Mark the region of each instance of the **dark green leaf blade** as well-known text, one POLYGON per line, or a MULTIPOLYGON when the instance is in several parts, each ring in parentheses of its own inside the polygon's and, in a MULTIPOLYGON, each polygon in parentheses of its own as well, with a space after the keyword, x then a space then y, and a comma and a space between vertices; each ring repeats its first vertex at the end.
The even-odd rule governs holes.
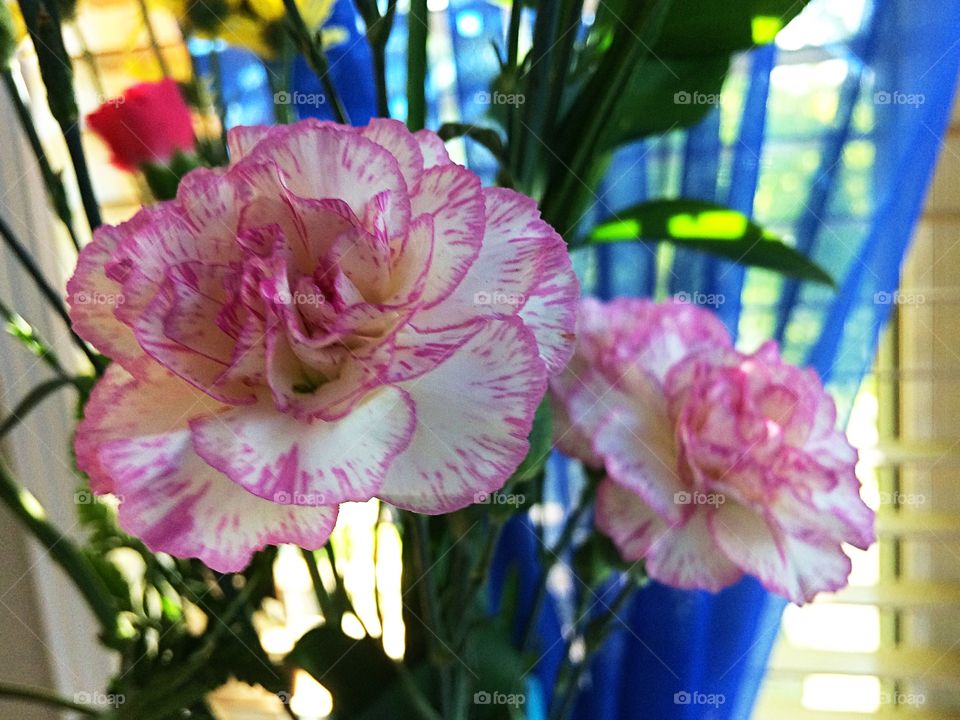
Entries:
POLYGON ((640 204, 618 213, 618 218, 595 226, 586 241, 591 244, 640 240, 668 242, 677 246, 709 253, 731 260, 739 264, 767 269, 783 275, 816 282, 835 287, 834 279, 814 262, 737 211, 710 202, 681 200, 659 200, 640 204))

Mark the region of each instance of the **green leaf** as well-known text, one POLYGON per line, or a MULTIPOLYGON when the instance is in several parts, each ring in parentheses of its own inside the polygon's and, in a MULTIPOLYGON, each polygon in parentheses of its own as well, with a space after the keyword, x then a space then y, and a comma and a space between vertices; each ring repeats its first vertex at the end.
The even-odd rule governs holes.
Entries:
POLYGON ((619 213, 619 218, 596 226, 589 235, 588 242, 592 244, 639 240, 668 242, 677 246, 705 252, 729 259, 740 264, 768 269, 784 275, 817 282, 835 287, 834 281, 829 274, 809 259, 768 232, 741 213, 712 203, 682 199, 678 200, 661 200, 640 204, 619 213))
POLYGON ((508 483, 508 487, 533 479, 543 469, 552 449, 553 427, 551 406, 549 401, 546 397, 541 403, 536 412, 531 430, 528 437, 530 445, 528 453, 517 469, 508 483))
MULTIPOLYGON (((772 42, 778 32, 803 10, 809 0, 672 0, 671 6, 652 52, 663 58, 704 56, 722 52, 727 54, 772 42)), ((595 28, 600 31, 616 27, 626 14, 627 4, 635 0, 605 0, 598 8, 595 28)))
MULTIPOLYGON (((607 149, 632 140, 694 125, 716 106, 733 53, 773 41, 778 31, 802 10, 808 0, 673 0, 652 49, 636 66, 605 131, 601 147, 607 149)), ((628 0, 608 0, 600 4, 589 47, 594 50, 609 47, 615 33, 624 34, 622 17, 628 17, 628 0)), ((634 36, 640 28, 630 28, 634 36)))
POLYGON ((359 640, 348 637, 333 625, 323 625, 306 633, 287 657, 287 662, 303 669, 328 688, 333 696, 335 707, 339 717, 350 718, 359 716, 378 700, 379 695, 399 682, 399 674, 394 662, 385 655, 379 641, 366 636, 359 640))
POLYGON ((437 133, 444 142, 461 137, 466 137, 478 143, 490 152, 496 159, 502 163, 505 157, 502 139, 497 131, 491 128, 463 123, 446 123, 438 129, 437 133))
POLYGON ((690 58, 649 58, 637 67, 619 103, 619 110, 605 127, 601 146, 608 148, 636 139, 694 125, 718 105, 720 94, 730 61, 728 53, 690 58))

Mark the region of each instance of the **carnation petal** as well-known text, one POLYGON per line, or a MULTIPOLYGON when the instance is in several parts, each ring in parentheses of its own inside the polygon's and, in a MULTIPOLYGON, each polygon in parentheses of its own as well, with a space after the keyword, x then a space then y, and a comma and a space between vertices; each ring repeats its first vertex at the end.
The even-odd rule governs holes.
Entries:
POLYGON ((410 446, 393 462, 378 497, 400 507, 429 514, 449 512, 476 502, 478 497, 501 488, 525 456, 534 414, 545 390, 546 376, 533 337, 518 320, 492 320, 436 369, 401 385, 410 395, 416 407, 417 427, 410 446))
POLYGON ((389 386, 375 391, 354 406, 349 413, 339 420, 305 422, 290 415, 278 413, 270 402, 248 407, 238 407, 218 415, 197 419, 191 423, 194 447, 201 457, 251 493, 274 502, 315 505, 368 500, 376 494, 391 463, 409 444, 415 421, 413 404, 403 391, 389 386))
POLYGON ((426 130, 420 130, 413 134, 419 145, 423 160, 424 170, 429 169, 437 166, 453 164, 449 157, 444 143, 436 133, 426 130))
POLYGON ((138 364, 137 379, 118 365, 111 365, 94 390, 86 406, 84 418, 77 427, 77 466, 88 474, 95 493, 114 492, 120 499, 119 520, 123 529, 143 539, 151 549, 185 557, 197 557, 221 572, 242 570, 254 552, 269 544, 291 542, 314 548, 322 546, 335 522, 336 507, 293 508, 266 502, 248 493, 199 459, 190 446, 189 418, 222 410, 222 406, 144 356, 138 364))
POLYGON ((414 134, 410 132, 402 122, 393 119, 373 118, 369 124, 360 130, 360 134, 388 150, 397 160, 408 188, 414 188, 424 168, 424 162, 420 147, 414 134))
POLYGON ((125 301, 120 284, 106 276, 106 266, 116 252, 119 243, 125 233, 122 228, 102 226, 95 232, 93 240, 82 249, 73 275, 66 286, 73 329, 82 337, 87 340, 101 352, 125 366, 130 365, 144 354, 131 329, 116 317, 114 310, 125 301))
POLYGON ((479 178, 473 173, 457 165, 451 164, 432 168, 424 172, 411 197, 413 219, 425 214, 433 216, 434 240, 430 271, 421 299, 425 306, 447 298, 465 276, 479 254, 483 241, 484 215, 484 198, 479 178))
POLYGON ((798 604, 809 602, 818 592, 836 590, 846 585, 851 568, 851 561, 842 550, 839 542, 825 542, 817 538, 806 539, 800 536, 788 534, 775 527, 758 514, 736 503, 729 503, 718 508, 710 517, 710 528, 717 547, 747 573, 755 576, 769 589, 798 604))

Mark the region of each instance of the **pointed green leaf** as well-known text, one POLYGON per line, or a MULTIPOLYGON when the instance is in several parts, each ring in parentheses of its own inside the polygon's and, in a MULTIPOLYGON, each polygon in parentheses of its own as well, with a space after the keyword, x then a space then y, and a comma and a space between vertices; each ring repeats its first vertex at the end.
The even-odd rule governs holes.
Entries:
POLYGON ((831 276, 811 260, 737 211, 705 201, 682 200, 659 200, 641 204, 618 213, 618 218, 595 226, 587 241, 592 244, 640 240, 668 242, 676 246, 705 252, 722 257, 743 265, 764 268, 784 275, 835 286, 831 276))

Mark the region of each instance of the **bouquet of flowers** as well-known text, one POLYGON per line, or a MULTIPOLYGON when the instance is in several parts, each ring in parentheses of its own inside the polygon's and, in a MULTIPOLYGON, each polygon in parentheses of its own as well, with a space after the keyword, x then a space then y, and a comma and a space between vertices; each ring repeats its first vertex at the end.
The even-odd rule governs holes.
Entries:
POLYGON ((665 199, 638 205, 602 224, 588 221, 596 184, 618 145, 700 120, 705 107, 671 100, 679 93, 718 91, 733 53, 771 38, 805 3, 766 0, 746 8, 711 2, 512 2, 493 91, 526 99, 496 106, 483 126, 453 122, 426 130, 427 0, 411 0, 406 11, 406 118, 388 117, 385 47, 398 13, 397 2, 355 1, 373 57, 370 74, 353 81, 375 87, 380 117, 354 127, 329 73, 329 3, 195 3, 177 11, 185 34, 230 36, 240 26, 269 67, 301 55, 323 83, 334 121, 294 118, 284 106, 275 125, 225 127, 220 99, 198 78, 139 84, 81 119, 61 27, 70 18, 51 0, 23 0, 4 11, 4 75, 47 184, 51 205, 80 251, 66 291, 51 284, 11 229, 0 224, 5 245, 69 327, 82 361, 63 360, 11 306, 2 306, 8 330, 50 367, 51 379, 28 394, 1 424, 5 435, 48 394, 72 388, 79 398, 74 450, 78 491, 98 500, 76 504, 86 535, 79 543, 52 526, 25 487, 0 465, 0 496, 75 583, 120 665, 104 695, 125 700, 102 708, 16 686, 0 691, 107 719, 213 718, 212 693, 232 679, 263 688, 290 716, 294 679, 306 673, 329 690, 336 718, 524 718, 526 679, 548 649, 537 628, 558 566, 592 593, 614 586, 612 598, 575 614, 564 630, 565 653, 553 687, 540 688, 544 716, 567 719, 595 654, 619 622, 618 609, 649 578, 679 588, 721 590, 747 574, 797 604, 845 584, 851 566, 841 544, 865 548, 873 541, 873 515, 859 498, 855 451, 838 428, 835 407, 815 373, 785 363, 773 342, 743 353, 712 311, 679 301, 581 299, 570 252, 604 242, 664 242, 815 282, 831 282, 822 269, 738 212, 700 201, 665 199), (60 175, 51 169, 14 76, 18 22, 35 49, 51 112, 62 128, 83 208, 71 207, 60 175), (281 611, 274 572, 280 545, 299 551, 316 599, 317 622, 282 655, 261 643, 263 619, 281 611), (115 165, 143 178, 150 192, 141 210, 120 225, 103 225, 78 130, 81 120, 108 143, 115 165), (491 592, 491 567, 505 527, 524 520, 542 551, 531 612, 520 612, 515 577, 491 592), (548 538, 548 458, 560 454, 584 470, 548 538), (446 143, 459 140, 484 146, 498 162, 495 187, 453 159, 446 143), (372 587, 351 586, 347 565, 357 531, 374 539, 372 587), (365 529, 350 528, 359 508, 373 512, 365 529))

